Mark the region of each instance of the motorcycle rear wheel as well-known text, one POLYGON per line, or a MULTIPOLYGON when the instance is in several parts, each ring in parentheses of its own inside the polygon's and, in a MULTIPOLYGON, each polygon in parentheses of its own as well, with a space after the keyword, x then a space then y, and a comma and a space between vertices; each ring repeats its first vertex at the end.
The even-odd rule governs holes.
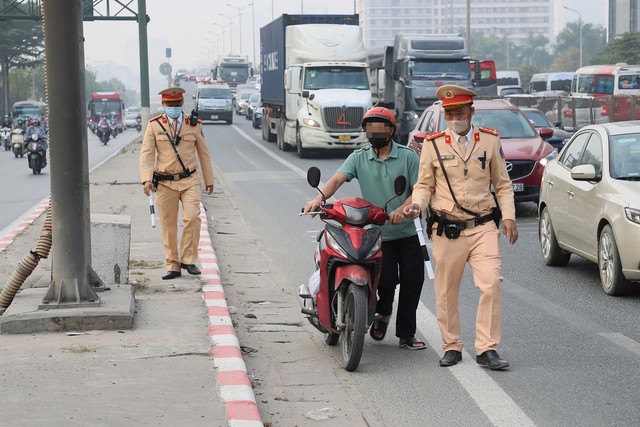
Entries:
POLYGON ((342 355, 344 369, 350 372, 356 370, 359 364, 362 355, 367 327, 367 288, 350 283, 345 300, 345 308, 344 319, 346 326, 345 330, 340 334, 340 344, 342 355))

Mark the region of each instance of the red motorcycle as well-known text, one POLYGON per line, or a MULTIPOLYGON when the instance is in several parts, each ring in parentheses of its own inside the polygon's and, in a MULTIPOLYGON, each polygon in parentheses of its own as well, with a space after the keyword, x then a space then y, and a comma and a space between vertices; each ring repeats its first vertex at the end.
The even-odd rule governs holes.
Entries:
MULTIPOLYGON (((316 265, 319 269, 319 288, 317 295, 313 295, 305 285, 300 287, 299 298, 303 313, 314 327, 326 334, 325 341, 328 345, 333 346, 340 342, 344 370, 353 371, 358 367, 362 354, 366 332, 374 320, 377 292, 382 263, 381 240, 381 229, 369 225, 384 225, 388 218, 386 207, 393 198, 382 209, 361 198, 353 197, 340 199, 332 203, 327 203, 324 195, 318 188, 320 181, 320 169, 311 166, 307 174, 307 182, 319 191, 323 197, 319 212, 311 212, 307 214, 318 215, 326 225, 318 236, 319 245, 316 254, 316 265)), ((400 176, 394 182, 395 198, 403 194, 406 187, 406 177, 400 176)))

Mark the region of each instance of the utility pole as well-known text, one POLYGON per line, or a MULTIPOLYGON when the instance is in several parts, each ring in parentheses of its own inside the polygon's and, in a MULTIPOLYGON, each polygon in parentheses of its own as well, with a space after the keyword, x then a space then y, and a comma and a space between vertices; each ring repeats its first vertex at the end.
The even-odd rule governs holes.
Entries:
POLYGON ((149 72, 148 53, 147 28, 148 21, 146 11, 146 0, 138 0, 138 13, 137 17, 138 23, 139 45, 140 79, 141 103, 141 112, 142 134, 144 135, 150 116, 149 72))
POLYGON ((469 55, 469 57, 472 57, 471 49, 470 36, 471 27, 470 22, 470 0, 466 0, 466 22, 467 44, 469 55))
POLYGON ((49 125, 51 169, 51 196, 53 228, 52 281, 39 309, 94 307, 100 306, 100 299, 90 285, 90 233, 88 189, 89 185, 86 121, 86 109, 80 106, 84 106, 85 88, 81 0, 47 0, 42 3, 45 43, 45 64, 49 125))

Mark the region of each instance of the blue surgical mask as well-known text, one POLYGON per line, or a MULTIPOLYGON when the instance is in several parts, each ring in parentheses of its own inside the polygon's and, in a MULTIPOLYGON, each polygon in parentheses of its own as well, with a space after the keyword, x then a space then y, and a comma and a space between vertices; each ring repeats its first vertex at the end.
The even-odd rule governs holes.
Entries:
POLYGON ((177 119, 180 115, 182 111, 182 107, 175 107, 165 106, 164 109, 167 116, 173 119, 177 119))

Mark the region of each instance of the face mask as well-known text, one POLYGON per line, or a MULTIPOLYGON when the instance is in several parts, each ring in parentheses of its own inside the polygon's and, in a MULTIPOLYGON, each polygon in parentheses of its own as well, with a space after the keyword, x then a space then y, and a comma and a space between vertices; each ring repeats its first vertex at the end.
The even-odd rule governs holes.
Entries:
POLYGON ((468 130, 469 126, 469 122, 466 120, 445 120, 446 125, 457 134, 461 134, 467 130, 468 130))
POLYGON ((385 146, 389 143, 390 139, 390 137, 388 133, 373 132, 374 133, 368 134, 367 135, 368 139, 372 146, 372 147, 377 149, 381 148, 385 146))
POLYGON ((173 107, 166 106, 164 109, 167 116, 173 119, 177 119, 180 115, 182 111, 182 107, 173 107))

